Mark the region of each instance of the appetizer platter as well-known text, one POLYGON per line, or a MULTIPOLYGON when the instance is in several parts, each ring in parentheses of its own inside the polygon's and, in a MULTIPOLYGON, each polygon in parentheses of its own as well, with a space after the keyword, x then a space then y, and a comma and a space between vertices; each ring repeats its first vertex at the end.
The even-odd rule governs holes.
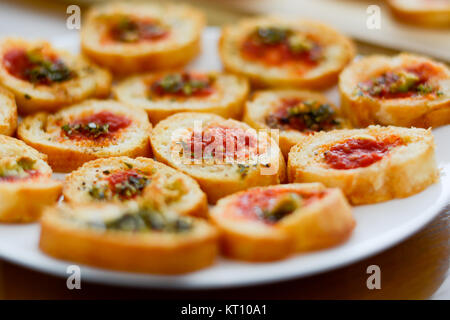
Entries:
POLYGON ((281 22, 278 18, 254 18, 223 29, 204 27, 204 18, 197 9, 174 7, 169 16, 163 7, 136 7, 123 4, 92 9, 80 37, 53 39, 40 45, 38 58, 32 44, 10 39, 2 47, 4 63, 0 78, 0 124, 0 257, 49 274, 65 277, 68 265, 80 265, 82 281, 141 287, 192 289, 253 285, 301 277, 346 265, 391 247, 426 225, 450 202, 450 103, 448 67, 431 59, 407 54, 394 57, 357 57, 352 41, 324 24, 308 21, 281 22), (81 91, 70 93, 75 81, 92 84, 81 91), (358 70, 367 63, 373 69, 369 76, 358 70), (77 69, 77 63, 87 63, 91 71, 77 69), (13 59, 26 60, 19 69, 13 59), (196 128, 199 120, 203 124, 199 133, 196 128), (224 145, 230 141, 234 144, 231 150, 224 145), (210 149, 212 142, 218 142, 215 149, 210 149), (77 56, 81 50, 88 58, 77 56), (266 136, 256 130, 270 131, 266 136))

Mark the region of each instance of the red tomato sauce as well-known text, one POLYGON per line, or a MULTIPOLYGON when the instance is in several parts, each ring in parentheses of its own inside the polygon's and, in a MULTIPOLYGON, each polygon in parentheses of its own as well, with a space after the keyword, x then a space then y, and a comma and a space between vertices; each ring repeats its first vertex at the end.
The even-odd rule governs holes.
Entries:
MULTIPOLYGON (((106 133, 99 136, 96 138, 105 137, 109 137, 114 134, 120 130, 125 128, 129 126, 132 121, 125 116, 116 114, 109 111, 100 111, 100 112, 78 119, 72 122, 70 125, 72 128, 78 125, 84 126, 93 123, 98 126, 102 126, 109 125, 106 133)), ((88 131, 78 130, 73 130, 69 133, 62 130, 62 133, 71 138, 92 138, 88 131)))
POLYGON ((249 60, 256 60, 268 65, 276 66, 291 62, 300 63, 304 64, 304 69, 307 70, 318 65, 318 60, 322 53, 322 49, 320 46, 316 46, 310 50, 298 53, 295 53, 291 51, 286 43, 280 43, 272 45, 264 44, 256 42, 250 37, 243 42, 241 49, 242 55, 249 60))
POLYGON ((109 132, 113 133, 119 130, 127 127, 131 124, 131 120, 123 116, 113 113, 109 111, 103 111, 91 115, 74 122, 75 123, 85 124, 93 122, 97 124, 102 125, 109 124, 109 132))
POLYGON ((26 170, 24 171, 28 174, 27 175, 26 177, 8 176, 0 176, 0 182, 15 182, 24 181, 26 180, 38 178, 41 174, 39 171, 35 170, 26 170))
MULTIPOLYGON (((3 57, 3 63, 7 71, 13 76, 22 80, 28 81, 30 80, 30 76, 28 72, 30 70, 38 65, 30 60, 26 50, 22 48, 15 48, 6 52, 3 57)), ((47 60, 55 64, 60 63, 58 57, 53 54, 47 54, 43 57, 47 60)), ((41 79, 39 83, 42 84, 50 84, 50 81, 47 79, 41 79)))
POLYGON ((130 176, 137 177, 143 177, 135 170, 127 170, 123 171, 119 171, 112 174, 108 176, 106 180, 108 181, 110 186, 113 187, 117 184, 123 183, 123 182, 128 180, 130 176))
POLYGON ((370 139, 354 138, 333 146, 325 154, 325 161, 332 169, 352 169, 371 166, 374 163, 379 161, 388 153, 391 148, 402 144, 402 140, 398 137, 393 136, 380 141, 370 139))
POLYGON ((306 206, 324 197, 327 192, 325 191, 316 192, 312 193, 300 192, 294 189, 280 189, 276 190, 272 189, 260 190, 252 190, 247 192, 238 198, 236 202, 232 204, 234 210, 229 210, 236 213, 239 216, 251 219, 257 219, 269 224, 273 224, 273 222, 266 221, 261 215, 261 212, 265 210, 271 210, 282 196, 292 193, 298 194, 302 199, 302 206, 306 206))
POLYGON ((202 133, 201 142, 200 137, 196 137, 193 131, 189 141, 191 155, 195 153, 195 143, 201 143, 201 150, 204 157, 205 155, 205 151, 211 150, 212 152, 211 157, 221 158, 221 159, 225 157, 237 159, 239 154, 243 153, 247 156, 258 147, 257 136, 246 134, 246 130, 238 128, 228 128, 226 127, 217 126, 206 128, 202 133), (222 145, 219 144, 222 140, 222 145))

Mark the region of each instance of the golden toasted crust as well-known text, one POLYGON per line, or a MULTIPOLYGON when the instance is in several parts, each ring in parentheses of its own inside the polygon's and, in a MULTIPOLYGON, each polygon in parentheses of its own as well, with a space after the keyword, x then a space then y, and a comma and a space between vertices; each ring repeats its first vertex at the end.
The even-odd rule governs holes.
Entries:
POLYGON ((31 222, 39 219, 44 208, 55 203, 61 192, 62 183, 51 179, 52 171, 45 161, 47 156, 40 153, 19 140, 8 136, 0 135, 0 170, 8 162, 13 161, 15 162, 19 159, 25 157, 35 161, 33 170, 39 171, 40 175, 26 180, 9 181, 0 179, 0 222, 7 222, 11 223, 24 222, 31 222))
POLYGON ((83 52, 89 56, 92 60, 118 74, 127 74, 149 70, 178 67, 184 65, 194 58, 200 51, 201 33, 205 23, 205 19, 202 13, 190 7, 178 5, 159 6, 152 4, 141 4, 113 3, 92 8, 87 15, 81 31, 81 44, 83 52), (136 43, 128 43, 118 42, 106 43, 101 39, 106 31, 108 18, 123 15, 156 20, 169 28, 169 33, 167 37, 152 41, 136 43))
POLYGON ((328 26, 318 22, 306 20, 289 20, 285 18, 269 17, 243 19, 240 23, 224 27, 222 33, 219 44, 219 52, 226 70, 234 73, 243 75, 248 77, 253 85, 257 87, 295 87, 313 89, 321 89, 337 83, 338 75, 348 62, 352 60, 355 54, 355 48, 352 42, 347 38, 328 26), (268 66, 256 61, 251 61, 242 57, 239 46, 250 33, 260 26, 267 26, 284 27, 292 29, 301 34, 310 34, 319 39, 324 49, 324 57, 317 66, 305 72, 300 72, 295 64, 276 66, 268 66))
MULTIPOLYGON (((336 117, 335 119, 339 121, 339 125, 333 127, 334 129, 343 128, 351 128, 350 122, 342 116, 340 110, 323 95, 319 93, 308 91, 280 89, 282 90, 268 90, 255 92, 251 100, 248 100, 245 106, 243 120, 255 129, 271 129, 271 128, 267 123, 266 118, 274 113, 277 109, 282 104, 284 99, 299 99, 302 101, 314 101, 320 104, 328 104, 336 113, 336 117)), ((279 139, 278 143, 283 154, 286 160, 291 147, 293 146, 302 140, 303 137, 306 133, 293 129, 280 129, 279 134, 279 139)), ((275 126, 273 129, 277 129, 275 126)))
POLYGON ((444 64, 436 62, 426 57, 408 54, 402 54, 392 57, 375 55, 363 58, 352 63, 340 74, 339 87, 341 98, 341 106, 344 112, 350 119, 355 126, 364 127, 373 124, 428 128, 443 125, 450 123, 450 71, 444 64), (382 72, 421 65, 423 64, 433 66, 437 72, 426 83, 439 89, 439 95, 429 94, 402 98, 382 99, 358 92, 358 82, 369 80, 374 76, 379 76, 382 72))
POLYGON ((72 79, 61 82, 55 82, 50 85, 36 85, 27 81, 18 78, 10 74, 5 67, 4 63, 0 63, 0 83, 12 92, 15 96, 19 113, 24 114, 28 114, 40 111, 55 111, 63 107, 83 100, 89 98, 101 98, 105 97, 109 94, 112 78, 109 72, 93 64, 81 56, 75 56, 65 51, 53 49, 48 42, 42 41, 35 41, 31 42, 16 38, 8 38, 0 42, 0 58, 2 61, 4 56, 10 49, 21 48, 32 50, 38 48, 44 48, 44 50, 55 53, 66 65, 70 69, 77 75, 72 79))
POLYGON ((4 88, 0 86, 0 134, 10 136, 14 134, 17 127, 17 108, 15 100, 13 94, 4 88))
POLYGON ((322 184, 316 183, 308 184, 289 184, 265 187, 257 187, 222 198, 213 209, 210 217, 222 233, 221 243, 224 254, 233 258, 252 261, 267 261, 281 259, 292 253, 322 249, 337 245, 348 239, 355 225, 355 221, 352 216, 350 207, 342 193, 339 189, 326 189, 322 184), (274 194, 278 191, 288 190, 303 197, 307 194, 323 194, 316 200, 306 205, 302 205, 276 223, 269 224, 257 218, 246 217, 235 211, 239 205, 239 199, 252 194, 270 191, 274 194))
POLYGON ((218 250, 217 240, 218 236, 217 231, 206 222, 200 219, 190 218, 193 222, 193 229, 179 234, 154 231, 142 232, 132 232, 98 229, 83 225, 77 217, 89 215, 98 217, 121 214, 122 207, 112 205, 98 204, 96 205, 56 208, 48 208, 41 221, 41 233, 39 246, 42 251, 55 258, 82 263, 97 267, 124 271, 163 274, 177 274, 191 272, 209 266, 214 263, 218 250))
POLYGON ((290 182, 320 182, 329 187, 337 187, 341 189, 352 204, 364 204, 380 202, 398 198, 408 197, 423 190, 438 180, 439 174, 435 159, 435 149, 434 138, 430 130, 411 128, 387 127, 371 126, 366 129, 340 130, 318 133, 312 136, 304 137, 303 141, 292 148, 289 154, 288 165, 288 177, 290 182), (331 146, 356 138, 368 139, 380 141, 392 137, 397 137, 401 139, 401 144, 394 146, 378 161, 368 166, 351 169, 334 169, 327 165, 324 159, 324 153, 328 151, 331 146))
POLYGON ((249 92, 249 86, 248 81, 244 78, 230 74, 214 72, 203 73, 196 72, 205 75, 205 74, 214 79, 213 90, 212 94, 205 97, 197 97, 175 98, 171 96, 163 97, 153 96, 149 100, 149 89, 152 83, 157 80, 166 75, 175 73, 171 71, 167 72, 157 73, 135 76, 125 79, 113 88, 113 93, 116 99, 124 103, 144 109, 148 114, 150 120, 154 126, 160 121, 175 113, 191 111, 196 112, 214 113, 227 118, 232 118, 239 119, 242 114, 242 108, 249 92))
POLYGON ((194 126, 200 130, 204 128, 212 127, 233 128, 253 136, 257 133, 244 123, 230 119, 225 119, 217 115, 204 113, 179 113, 169 117, 157 124, 152 133, 151 138, 152 148, 156 159, 184 172, 195 179, 206 194, 210 203, 214 203, 223 196, 255 186, 277 184, 283 182, 285 175, 285 164, 280 150, 275 141, 261 134, 257 136, 258 146, 269 146, 266 159, 260 159, 252 158, 253 163, 249 163, 243 158, 244 163, 238 164, 235 160, 228 163, 216 162, 214 158, 201 158, 201 154, 195 158, 196 163, 191 163, 190 158, 186 159, 183 153, 183 141, 191 137, 194 126), (261 160, 264 160, 268 167, 263 164, 261 160))
POLYGON ((388 5, 395 17, 404 22, 415 25, 429 27, 450 28, 450 4, 445 0, 392 0, 387 0, 388 5))
POLYGON ((127 157, 114 157, 110 158, 98 159, 86 163, 77 170, 66 176, 63 191, 64 198, 67 202, 74 203, 86 203, 110 201, 115 202, 122 202, 127 200, 107 195, 103 198, 93 197, 90 193, 93 187, 102 188, 104 185, 109 190, 111 188, 107 179, 116 173, 132 170, 147 178, 149 182, 142 191, 132 198, 133 201, 139 201, 143 198, 147 197, 167 205, 169 209, 183 215, 189 215, 205 217, 208 210, 206 197, 195 180, 188 176, 152 159, 139 157, 135 159, 127 157))
POLYGON ((149 135, 151 130, 151 125, 148 120, 146 113, 142 110, 121 104, 113 100, 89 100, 61 110, 54 114, 40 113, 26 117, 18 127, 18 136, 27 143, 48 156, 50 166, 57 172, 69 172, 76 169, 84 163, 91 160, 116 156, 125 156, 134 157, 150 155, 149 135), (82 117, 106 111, 126 118, 131 121, 130 125, 115 132, 112 137, 98 140, 89 138, 79 140, 65 137, 62 127, 67 124, 82 117))

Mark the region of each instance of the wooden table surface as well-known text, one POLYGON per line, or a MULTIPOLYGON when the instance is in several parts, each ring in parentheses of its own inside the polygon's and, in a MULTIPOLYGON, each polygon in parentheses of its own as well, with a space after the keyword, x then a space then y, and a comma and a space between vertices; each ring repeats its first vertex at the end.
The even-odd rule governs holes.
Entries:
MULTIPOLYGON (((450 204, 430 223, 419 232, 400 244, 375 256, 336 270, 302 279, 268 285, 224 290, 181 291, 147 290, 124 288, 99 285, 82 282, 82 290, 67 290, 66 279, 55 277, 40 273, 0 260, 0 299, 155 299, 190 298, 197 299, 429 299, 450 299, 450 275, 449 271, 450 253, 450 204), (367 276, 366 270, 369 265, 378 265, 381 270, 381 290, 369 290, 366 285, 367 276)), ((66 5, 37 1, 20 0, 8 5, 8 9, 12 8, 17 12, 18 8, 34 12, 37 7, 44 18, 47 13, 53 17, 64 17, 66 5)), ((238 19, 242 14, 238 12, 214 5, 207 1, 202 3, 211 24, 217 25, 238 19)), ((360 53, 385 52, 392 52, 386 49, 359 42, 358 46, 360 53)), ((1 26, 2 16, 9 14, 0 3, 0 33, 8 31, 1 26)))

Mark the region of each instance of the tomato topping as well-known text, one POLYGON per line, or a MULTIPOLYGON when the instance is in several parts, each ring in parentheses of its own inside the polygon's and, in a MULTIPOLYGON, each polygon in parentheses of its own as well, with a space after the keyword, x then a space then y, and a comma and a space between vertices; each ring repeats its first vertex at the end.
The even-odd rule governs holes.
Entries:
POLYGON ((122 198, 128 199, 134 197, 142 192, 145 187, 150 183, 149 179, 135 170, 129 170, 125 171, 119 171, 110 175, 107 179, 109 183, 111 190, 122 198))
POLYGON ((111 174, 105 179, 108 183, 107 185, 103 184, 97 185, 96 183, 89 191, 89 195, 93 198, 99 200, 105 200, 117 198, 121 200, 128 200, 133 198, 142 193, 143 189, 152 181, 138 170, 131 170, 123 170, 117 171, 111 174))
POLYGON ((242 55, 249 60, 256 60, 268 65, 279 65, 290 62, 302 63, 306 69, 316 66, 322 55, 322 47, 317 44, 311 37, 298 34, 291 30, 271 27, 265 28, 260 27, 252 33, 243 41, 241 49, 242 55))
POLYGON ((199 97, 203 97, 208 96, 214 92, 214 88, 212 87, 214 80, 212 77, 204 74, 198 74, 190 72, 179 73, 169 74, 155 81, 151 85, 151 93, 160 96, 188 97, 192 96, 199 97))
POLYGON ((423 63, 418 65, 399 70, 389 71, 385 72, 378 76, 368 80, 359 83, 357 89, 357 94, 360 95, 367 94, 373 97, 384 99, 393 99, 406 98, 434 94, 439 95, 440 93, 438 89, 428 84, 428 80, 437 72, 433 66, 427 63, 423 63))
POLYGON ((257 219, 269 224, 274 224, 297 209, 306 206, 323 197, 326 193, 326 191, 314 192, 308 193, 304 192, 300 192, 294 189, 271 189, 257 190, 248 191, 238 198, 236 202, 232 204, 233 208, 229 211, 235 213, 239 216, 251 219, 257 219))
POLYGON ((169 32, 168 28, 163 26, 157 21, 151 18, 141 18, 129 16, 119 16, 111 23, 107 32, 104 38, 107 42, 118 42, 135 43, 143 41, 156 41, 164 38, 168 36, 169 32))
POLYGON ((195 147, 198 143, 200 146, 203 158, 208 157, 223 160, 226 158, 230 159, 248 158, 252 154, 257 153, 258 144, 257 137, 253 134, 247 134, 246 130, 239 128, 230 128, 219 126, 213 126, 202 130, 201 137, 196 135, 194 131, 187 142, 182 142, 183 146, 183 152, 187 152, 193 159, 196 155, 195 152, 197 151, 195 147))
POLYGON ((316 101, 307 101, 297 98, 286 98, 281 100, 281 102, 274 112, 266 117, 266 123, 269 127, 284 130, 292 129, 308 133, 312 133, 317 131, 334 129, 338 127, 340 123, 336 118, 335 110, 328 104, 322 104, 316 101))
POLYGON ((12 76, 32 83, 44 85, 49 85, 55 82, 62 82, 74 77, 75 73, 68 68, 55 54, 45 54, 39 50, 26 50, 22 48, 15 48, 6 52, 3 58, 3 62, 6 69, 12 76))
POLYGON ((115 133, 121 129, 128 127, 131 123, 131 120, 124 116, 107 111, 103 111, 96 113, 77 120, 71 123, 66 124, 61 127, 63 132, 67 137, 74 138, 87 138, 96 139, 100 137, 105 137, 115 133))
POLYGON ((401 138, 393 136, 380 141, 371 139, 357 138, 353 138, 339 144, 332 146, 329 150, 324 153, 325 161, 332 169, 351 169, 369 166, 374 163, 381 160, 390 150, 391 148, 402 144, 401 138))

